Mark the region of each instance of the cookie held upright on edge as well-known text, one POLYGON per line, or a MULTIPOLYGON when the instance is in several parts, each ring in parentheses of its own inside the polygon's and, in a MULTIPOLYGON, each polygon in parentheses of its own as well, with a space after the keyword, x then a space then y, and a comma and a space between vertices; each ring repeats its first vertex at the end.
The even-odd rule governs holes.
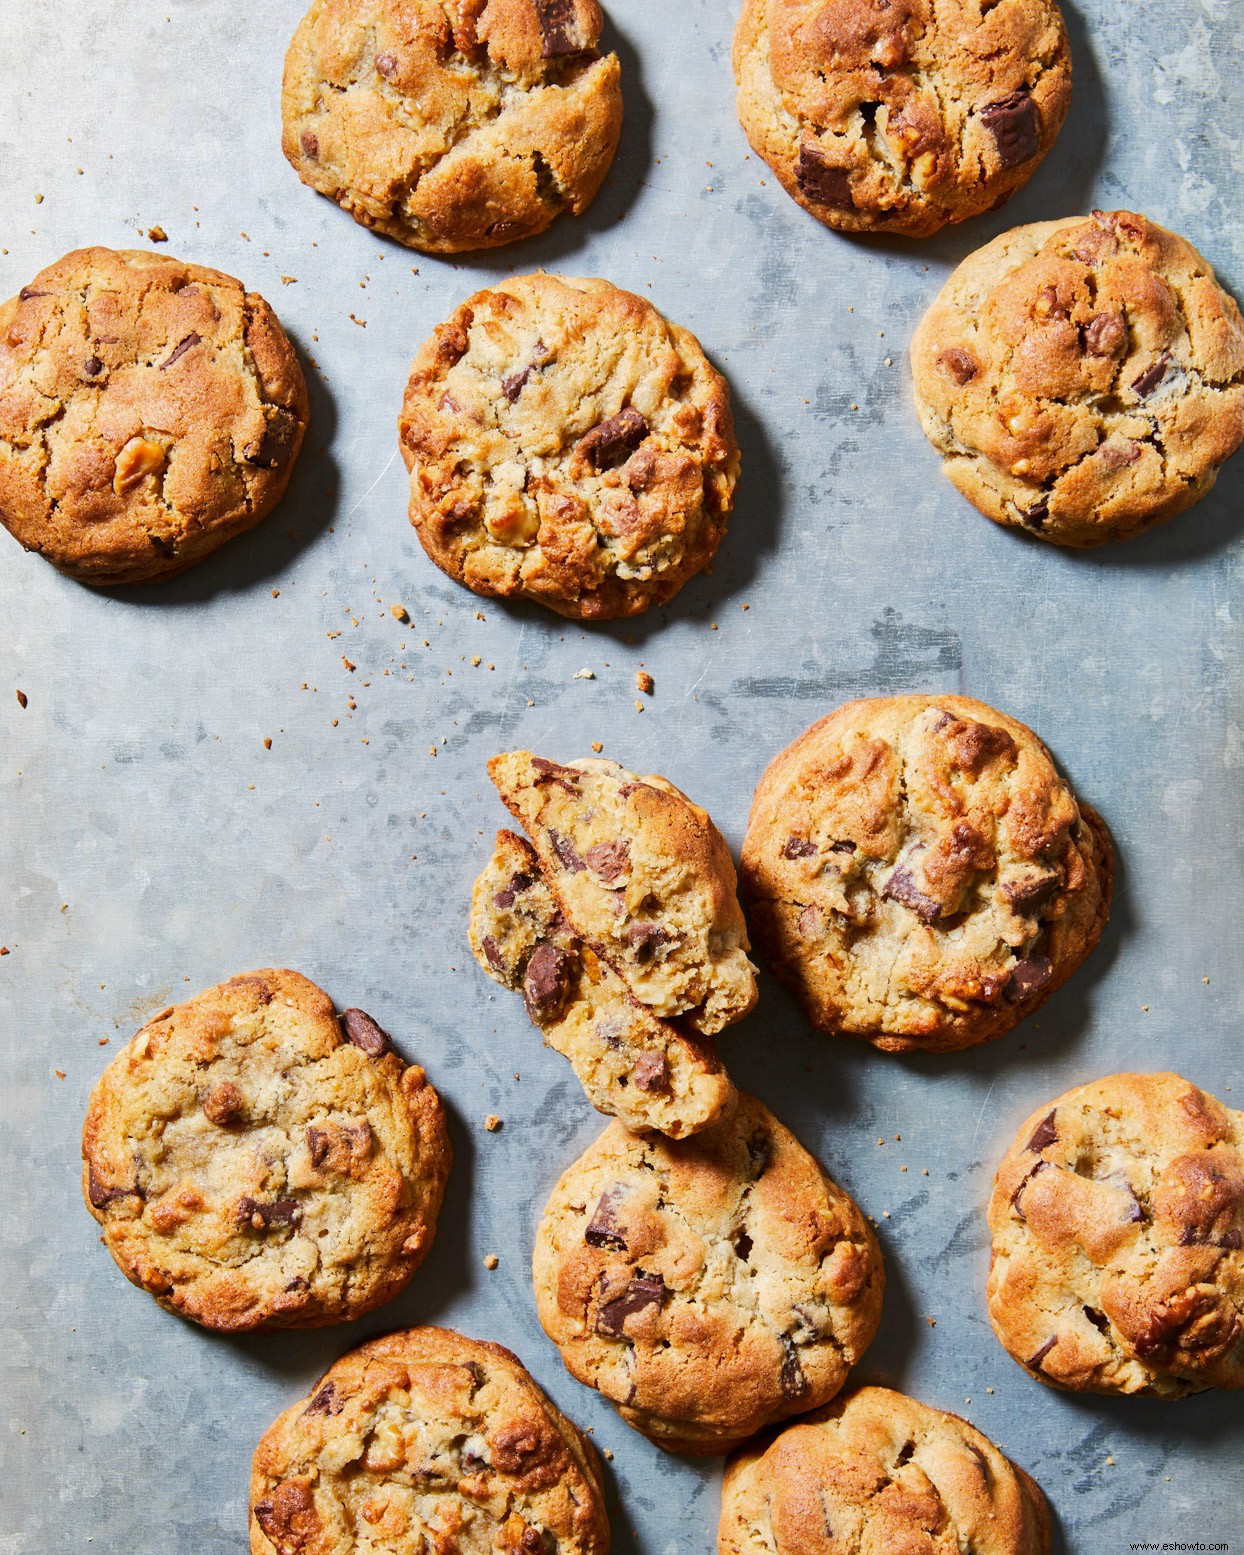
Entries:
POLYGON ((468 299, 421 349, 413 365, 398 429, 410 477, 410 517, 431 560, 478 594, 528 598, 570 618, 601 619, 632 615, 668 600, 711 560, 725 532, 739 466, 727 385, 689 332, 665 320, 650 303, 609 283, 539 274, 506 279, 468 299))
POLYGON ((1131 212, 1102 213, 1014 228, 968 257, 952 274, 915 332, 911 348, 916 404, 925 435, 944 458, 944 473, 986 517, 1061 545, 1082 548, 1131 537, 1186 510, 1212 489, 1219 467, 1244 441, 1244 324, 1237 303, 1217 284, 1211 267, 1184 239, 1131 212))
POLYGON ((764 1426, 827 1402, 871 1340, 879 1322, 884 1278, 877 1240, 853 1202, 759 1101, 743 1094, 732 1118, 685 1141, 636 1136, 616 1121, 564 1174, 546 1206, 537 1234, 533 1270, 540 1321, 572 1374, 610 1399, 626 1422, 669 1450, 698 1455, 725 1452, 764 1426))
POLYGON ((1113 1075, 1075 1088, 1035 1110, 1020 1128, 996 1173, 988 1214, 992 1243, 988 1298, 990 1320, 1001 1343, 1033 1376, 1062 1389, 1175 1398, 1211 1387, 1234 1389, 1244 1386, 1244 1116, 1175 1073, 1113 1075))
POLYGON ((334 200, 362 224, 427 253, 450 253, 491 248, 544 231, 563 210, 582 214, 597 192, 616 152, 623 114, 618 56, 596 53, 604 16, 595 0, 315 0, 293 37, 286 57, 282 95, 283 151, 303 182, 334 200))
POLYGON ((736 28, 732 50, 740 121, 754 150, 768 162, 790 196, 824 224, 835 229, 927 236, 943 226, 998 207, 1026 182, 1052 145, 1065 117, 1070 96, 1071 64, 1064 22, 1054 0, 999 0, 988 6, 969 0, 746 0, 736 28))
POLYGON ((268 515, 285 491, 308 421, 307 388, 293 348, 268 303, 230 276, 164 255, 97 247, 73 251, 42 271, 0 310, 0 519, 19 542, 80 582, 102 586, 139 583, 179 574, 268 515))
POLYGON ((476 882, 469 935, 474 956, 495 980, 522 994, 526 1010, 548 1044, 569 1059, 590 1100, 600 1111, 618 1116, 633 1130, 655 1129, 673 1138, 692 1133, 716 1121, 735 1104, 736 1090, 716 1056, 712 1040, 654 1014, 632 997, 620 972, 573 932, 543 874, 534 848, 510 831, 498 834, 493 857, 476 882))
POLYGON ((849 1550, 857 1555, 961 1555, 1050 1555, 1050 1519, 1045 1499, 1035 1482, 968 1421, 888 1389, 866 1386, 787 1428, 773 1439, 744 1448, 726 1467, 717 1545, 718 1555, 832 1555, 849 1550))
POLYGON ((421 1069, 391 1052, 387 1035, 366 1013, 352 1008, 338 1018, 327 995, 297 972, 267 969, 233 979, 157 1016, 116 1056, 94 1088, 83 1134, 83 1190, 110 1252, 126 1276, 169 1309, 208 1327, 226 1331, 313 1326, 351 1319, 394 1297, 411 1277, 431 1245, 452 1157, 440 1100, 421 1069))
POLYGON ((999 1037, 1038 1007, 1077 968, 1097 943, 1108 914, 1113 880, 1113 852, 1106 828, 1094 811, 1078 804, 1040 740, 1020 722, 969 697, 911 695, 850 702, 817 722, 769 764, 756 789, 739 867, 756 944, 777 975, 791 985, 816 1028, 866 1039, 885 1051, 960 1049, 999 1037))
POLYGON ((377 1555, 429 1550, 482 1555, 608 1555, 610 1536, 598 1457, 590 1442, 556 1409, 512 1353, 496 1344, 473 1340, 446 1329, 424 1326, 375 1339, 339 1359, 307 1398, 277 1418, 255 1451, 250 1488, 250 1555, 349 1555, 364 1549, 377 1555))

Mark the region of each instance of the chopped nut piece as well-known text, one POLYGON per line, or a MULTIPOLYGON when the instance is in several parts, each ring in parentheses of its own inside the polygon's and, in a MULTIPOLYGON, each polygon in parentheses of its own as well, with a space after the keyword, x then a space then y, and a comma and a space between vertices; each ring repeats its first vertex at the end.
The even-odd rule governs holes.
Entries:
POLYGON ((125 444, 116 457, 113 487, 115 494, 121 495, 139 484, 149 475, 155 475, 165 467, 166 453, 163 445, 141 437, 133 437, 125 444))

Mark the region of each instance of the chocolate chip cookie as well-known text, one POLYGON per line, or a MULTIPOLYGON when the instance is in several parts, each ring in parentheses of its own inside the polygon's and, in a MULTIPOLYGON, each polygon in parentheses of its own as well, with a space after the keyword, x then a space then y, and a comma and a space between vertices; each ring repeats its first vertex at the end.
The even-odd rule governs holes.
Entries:
POLYGON ((791 197, 825 225, 845 232, 880 232, 919 237, 1000 205, 1028 180, 1059 134, 1070 98, 1071 62, 1064 22, 1054 0, 836 0, 746 0, 734 35, 733 57, 740 121, 754 150, 768 162, 791 197))
POLYGON ((739 465, 727 382, 708 362, 693 335, 663 318, 649 302, 603 281, 540 274, 506 279, 468 299, 420 350, 412 369, 400 422, 401 447, 411 478, 410 517, 429 556, 441 569, 479 594, 529 598, 571 618, 598 619, 632 615, 668 600, 711 560, 725 531, 739 465))
POLYGON ((695 1455, 726 1452, 763 1426, 826 1403, 871 1340, 879 1323, 884 1277, 877 1241, 854 1203, 758 1100, 742 1094, 733 1117, 685 1141, 634 1135, 617 1121, 569 1168, 551 1195, 537 1233, 533 1270, 540 1321, 572 1374, 607 1397, 627 1423, 669 1450, 695 1455))
POLYGON ((987 1217, 993 1237, 988 1292, 989 1318, 1002 1345, 1033 1376, 1060 1389, 1176 1398, 1208 1388, 1237 1389, 1244 1383, 1244 1116, 1174 1073, 1112 1075, 1073 1089, 1035 1110, 1020 1128, 997 1171, 987 1217))
POLYGON ((602 1112, 618 1116, 633 1130, 655 1129, 674 1138, 693 1133, 717 1120, 734 1105, 736 1093, 715 1052, 712 1041, 674 1019, 662 1019, 633 997, 621 972, 572 930, 530 844, 510 831, 497 834, 494 855, 476 883, 470 925, 471 949, 492 978, 522 995, 526 1011, 549 1045, 569 1059, 591 1102, 602 1112))
POLYGON ((582 214, 602 184, 618 145, 623 113, 618 56, 597 52, 604 14, 593 0, 314 0, 291 42, 286 58, 282 98, 283 151, 303 182, 337 202, 360 223, 427 253, 453 253, 494 247, 544 231, 563 210, 582 214))
POLYGON ((776 974, 791 986, 817 1029, 862 1038, 887 1051, 959 1049, 1000 1037, 1039 1006, 1077 968, 1097 943, 1109 912, 1114 855, 1106 828, 1095 812, 1077 802, 1045 747, 1025 725, 973 699, 954 695, 911 695, 850 702, 815 724, 770 763, 755 791, 741 862, 741 877, 755 941, 776 974))
POLYGON ((210 1328, 227 1331, 314 1326, 351 1319, 392 1298, 406 1284, 430 1247, 452 1157, 441 1102, 421 1068, 403 1063, 380 1026, 360 1009, 348 1009, 338 1018, 326 994, 291 970, 265 970, 235 978, 155 1017, 121 1050, 94 1087, 83 1135, 83 1191, 109 1250, 125 1275, 168 1309, 210 1328))
POLYGON ((955 270, 916 331, 911 349, 917 411, 951 481, 986 517, 1061 545, 1082 548, 1131 537, 1188 509, 1212 488, 1220 466, 1244 441, 1244 325, 1238 305, 1217 283, 1209 265, 1185 240, 1137 214, 1097 211, 1091 216, 1014 228, 973 254, 955 270))
POLYGON ((478 1555, 608 1555, 609 1533, 599 1461, 592 1445, 551 1403, 511 1351, 440 1328, 420 1327, 378 1338, 343 1356, 306 1398, 279 1417, 260 1442, 254 1457, 250 1491, 250 1555, 350 1555, 426 1551, 478 1555))
POLYGON ((782 1431, 774 1440, 745 1447, 726 1467, 717 1555, 828 1555, 840 1551, 860 1555, 960 1555, 1050 1555, 1050 1519, 1045 1499, 1035 1482, 968 1421, 885 1388, 865 1387, 782 1431))
POLYGON ((268 304, 229 275, 158 254, 95 247, 71 252, 44 270, 0 309, 0 520, 20 543, 80 582, 107 587, 175 576, 268 515, 285 491, 308 421, 307 388, 293 348, 268 304))

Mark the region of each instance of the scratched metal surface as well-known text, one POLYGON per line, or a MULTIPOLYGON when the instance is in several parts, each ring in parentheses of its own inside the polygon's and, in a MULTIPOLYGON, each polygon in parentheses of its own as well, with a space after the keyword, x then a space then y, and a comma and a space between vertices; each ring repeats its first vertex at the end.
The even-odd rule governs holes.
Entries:
POLYGON ((527 1269, 534 1224, 551 1182, 600 1127, 564 1064, 472 964, 463 939, 469 887, 503 814, 483 775, 486 756, 516 744, 571 758, 595 740, 633 769, 662 772, 706 804, 737 849, 753 784, 769 756, 849 695, 946 688, 981 696, 1035 725, 1113 829, 1123 861, 1118 901, 1102 949, 1033 1024, 975 1055, 920 1063, 812 1036, 774 983, 722 1052, 879 1221, 889 1279, 882 1330, 860 1371, 965 1413, 1037 1476, 1053 1502, 1065 1551, 1122 1551, 1135 1540, 1239 1537, 1241 1407, 1224 1395, 1170 1405, 1059 1396, 1024 1377, 994 1341, 983 1312, 984 1204, 994 1161, 1027 1110, 1073 1083, 1123 1067, 1173 1067, 1239 1101, 1242 725, 1238 626, 1244 459, 1228 466, 1212 497, 1164 531, 1101 555, 1063 554, 991 527, 943 481, 910 409, 907 336, 951 264, 1008 224, 1129 203, 1190 236, 1237 292, 1244 286, 1242 12, 1231 0, 1082 0, 1069 11, 1077 79, 1070 120, 1044 168, 1007 210, 918 246, 836 239, 797 210, 748 151, 733 117, 726 0, 615 5, 628 108, 623 150, 588 217, 488 259, 443 264, 375 239, 298 183, 278 152, 278 77, 301 0, 242 7, 229 0, 9 0, 1 7, 0 292, 9 296, 43 264, 83 242, 130 246, 159 222, 174 253, 236 273, 270 297, 309 358, 315 423, 287 502, 262 528, 171 585, 109 596, 75 586, 1 536, 0 814, 3 1042, 0 1555, 97 1547, 140 1554, 243 1551, 248 1458, 261 1431, 341 1350, 391 1325, 440 1321, 512 1346, 563 1408, 615 1454, 608 1468, 617 1548, 649 1554, 711 1547, 720 1470, 662 1456, 569 1377, 536 1323, 527 1269), (428 1069, 452 1108, 457 1163, 435 1252, 403 1296, 362 1323, 308 1335, 222 1340, 175 1320, 122 1280, 78 1197, 78 1133, 90 1086, 112 1051, 155 1009, 238 971, 286 963, 375 1014, 428 1069), (692 328, 733 380, 745 461, 738 508, 715 570, 643 622, 589 631, 473 598, 430 567, 407 525, 394 425, 410 355, 459 298, 497 273, 540 266, 610 276, 692 328), (642 664, 657 684, 637 714, 633 673, 642 664))

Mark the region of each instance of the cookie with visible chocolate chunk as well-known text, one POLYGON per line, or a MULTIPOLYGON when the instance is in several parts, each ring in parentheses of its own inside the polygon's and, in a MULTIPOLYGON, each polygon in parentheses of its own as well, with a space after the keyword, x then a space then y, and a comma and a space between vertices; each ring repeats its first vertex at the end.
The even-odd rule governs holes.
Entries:
POLYGON ((826 226, 845 232, 878 232, 920 237, 998 206, 1026 183, 1053 144, 1068 110, 1072 65, 1063 18, 1054 0, 746 0, 734 34, 733 57, 739 119, 753 148, 772 168, 790 196, 826 226))
POLYGON ((268 303, 229 275, 159 254, 94 247, 67 253, 0 307, 0 520, 21 544, 80 582, 104 587, 174 577, 265 517, 285 492, 310 416, 305 381, 293 348, 268 303))
POLYGON ((418 1267, 432 1242, 452 1157, 441 1101, 420 1067, 403 1063, 380 1026, 362 1010, 348 1009, 338 1018, 327 995, 295 971, 268 969, 232 979, 156 1016, 117 1055, 93 1089, 83 1135, 83 1190, 106 1245, 125 1275, 170 1310, 222 1332, 316 1326, 355 1318, 395 1296, 418 1267))
POLYGON ((728 386, 688 331, 666 321, 648 301, 603 281, 539 274, 504 279, 468 299, 421 349, 412 367, 399 427, 403 454, 410 476, 410 517, 431 560, 478 594, 531 599, 564 616, 593 620, 629 616, 668 600, 711 560, 725 532, 739 466, 728 386))
POLYGON ((314 0, 291 41, 286 57, 282 95, 283 151, 303 182, 334 200, 360 223, 423 252, 445 254, 492 248, 544 231, 563 210, 582 214, 601 186, 618 146, 623 112, 618 57, 598 50, 604 16, 594 0, 314 0))
POLYGON ((699 1456, 725 1452, 764 1426, 826 1403, 871 1340, 879 1323, 884 1277, 878 1242, 857 1207, 783 1125, 755 1098, 743 1094, 732 1117, 685 1141, 637 1136, 615 1121, 563 1176, 549 1200, 537 1232, 533 1269, 539 1318, 573 1376, 608 1397, 626 1422, 668 1450, 699 1456))
POLYGON ((945 474, 986 517, 1060 545, 1083 548, 1132 537, 1188 509, 1212 488, 1220 466, 1244 441, 1244 323, 1237 303, 1217 284, 1212 269, 1186 240, 1131 212, 1096 212, 1092 216, 1033 224, 1006 232, 969 257, 954 271, 915 332, 910 350, 917 408, 925 434, 943 457, 945 474))
POLYGON ((678 1020, 658 1017, 631 995, 623 977, 606 958, 573 931, 543 873, 534 848, 510 831, 498 832, 493 857, 475 884, 470 927, 471 946, 477 960, 496 981, 522 995, 525 1007, 547 1044, 567 1057, 597 1110, 620 1117, 631 1129, 653 1129, 676 1138, 712 1124, 735 1104, 735 1088, 717 1057, 713 1042, 678 1020))
POLYGON ((1020 722, 976 700, 956 695, 913 695, 852 701, 819 721, 772 761, 756 788, 741 860, 742 885, 757 946, 776 974, 791 986, 817 1029, 862 1038, 887 1051, 960 1049, 997 1038, 1015 1026, 1067 979, 1096 945, 1107 918, 1113 882, 1113 850, 1101 817, 1077 801, 1040 740, 1020 722))
POLYGON ((1122 1074, 1091 1081, 1038 1108, 1021 1126, 995 1174, 988 1215, 992 1241, 987 1307, 995 1333, 1012 1358, 1041 1381, 1066 1390, 1177 1398, 1209 1388, 1236 1389, 1244 1385, 1244 1116, 1175 1073, 1122 1074))
POLYGON ((866 1387, 838 1399, 814 1415, 740 1451, 726 1467, 717 1542, 718 1555, 807 1555, 850 1550, 857 1555, 955 1555, 966 1549, 977 1555, 1049 1555, 1052 1529, 1046 1500, 1035 1482, 968 1421, 886 1388, 866 1387))
POLYGON ((254 1455, 250 1487, 250 1555, 353 1555, 357 1551, 438 1551, 480 1555, 608 1555, 610 1539, 599 1460, 591 1443, 552 1403, 510 1350, 441 1328, 419 1327, 372 1340, 338 1360, 307 1397, 280 1416, 263 1437, 254 1455))

